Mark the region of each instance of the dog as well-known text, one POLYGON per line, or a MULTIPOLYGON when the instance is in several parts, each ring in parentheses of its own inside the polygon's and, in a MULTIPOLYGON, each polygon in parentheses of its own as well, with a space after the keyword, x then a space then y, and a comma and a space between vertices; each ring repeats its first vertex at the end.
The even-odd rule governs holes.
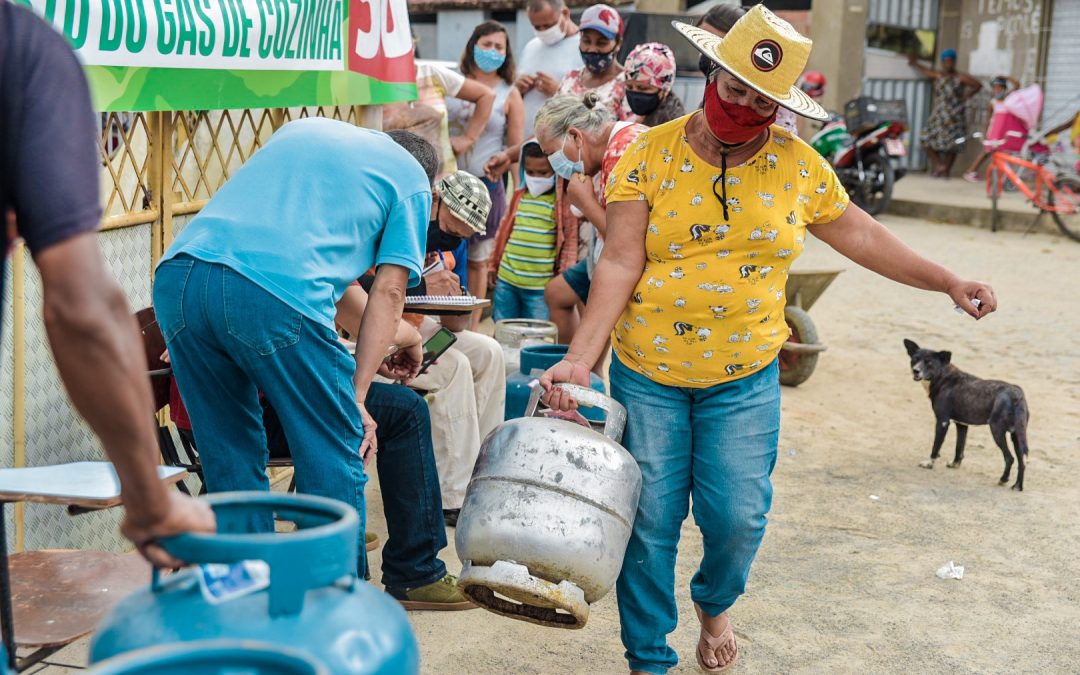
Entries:
POLYGON ((948 468, 959 468, 963 459, 967 432, 970 425, 989 425, 994 440, 1004 456, 1006 466, 998 484, 1004 485, 1008 483, 1014 460, 1007 443, 1006 434, 1011 435, 1017 467, 1016 481, 1011 488, 1017 491, 1023 491, 1025 463, 1028 454, 1027 429, 1029 418, 1029 409, 1022 389, 1015 385, 1000 381, 982 379, 962 371, 951 363, 951 352, 922 349, 913 340, 905 339, 904 344, 910 359, 914 380, 923 382, 928 391, 936 422, 932 451, 929 460, 919 463, 922 468, 932 469, 946 435, 950 422, 956 423, 957 432, 955 456, 948 468))

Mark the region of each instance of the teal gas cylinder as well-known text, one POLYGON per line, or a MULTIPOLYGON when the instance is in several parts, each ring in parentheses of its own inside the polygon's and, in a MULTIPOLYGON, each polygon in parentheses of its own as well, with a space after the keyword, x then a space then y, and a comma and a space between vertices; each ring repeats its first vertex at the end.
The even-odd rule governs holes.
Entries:
POLYGON ((294 648, 258 642, 239 640, 201 640, 158 647, 151 647, 118 656, 98 664, 88 671, 89 675, 328 675, 330 670, 313 658, 294 648))
MULTIPOLYGON (((530 383, 539 378, 541 374, 564 358, 568 350, 568 345, 543 344, 524 346, 520 352, 520 363, 518 371, 507 377, 504 416, 505 420, 523 417, 532 392, 530 383)), ((578 411, 586 418, 593 421, 604 421, 604 411, 599 408, 583 408, 578 411)), ((590 387, 601 393, 607 393, 602 379, 594 373, 590 373, 590 387)))
POLYGON ((404 610, 392 598, 357 577, 359 518, 352 506, 328 498, 260 492, 218 493, 206 498, 216 514, 218 530, 214 535, 187 534, 161 541, 161 545, 172 555, 191 564, 232 563, 248 560, 265 560, 269 569, 269 586, 253 593, 214 604, 204 598, 199 579, 199 567, 191 567, 164 578, 155 571, 152 584, 121 601, 101 623, 90 645, 91 664, 134 650, 207 639, 238 639, 290 646, 323 663, 332 675, 415 674, 419 668, 418 649, 404 610), (289 533, 253 533, 253 522, 271 517, 296 523, 297 531, 289 533))

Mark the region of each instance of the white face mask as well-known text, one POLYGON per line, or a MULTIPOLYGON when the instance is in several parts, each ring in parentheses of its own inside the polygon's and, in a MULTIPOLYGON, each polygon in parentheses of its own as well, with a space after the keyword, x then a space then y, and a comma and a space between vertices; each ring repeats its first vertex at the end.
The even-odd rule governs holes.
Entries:
POLYGON ((548 46, 553 46, 562 40, 565 36, 565 31, 562 29, 561 21, 559 22, 549 28, 542 31, 536 31, 536 35, 542 43, 548 46))
POLYGON ((555 185, 556 176, 554 175, 545 177, 525 175, 525 181, 527 190, 531 196, 536 197, 545 194, 553 189, 555 185))

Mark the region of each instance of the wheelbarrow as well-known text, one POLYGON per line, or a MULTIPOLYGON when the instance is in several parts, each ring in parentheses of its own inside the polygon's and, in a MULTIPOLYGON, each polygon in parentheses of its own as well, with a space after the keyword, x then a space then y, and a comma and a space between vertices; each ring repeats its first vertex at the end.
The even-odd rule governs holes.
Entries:
POLYGON ((806 381, 815 369, 819 354, 828 348, 819 341, 816 328, 808 313, 811 307, 843 270, 820 270, 816 271, 790 271, 786 285, 787 305, 785 309, 785 320, 792 334, 782 347, 779 357, 780 379, 781 384, 794 387, 806 381))

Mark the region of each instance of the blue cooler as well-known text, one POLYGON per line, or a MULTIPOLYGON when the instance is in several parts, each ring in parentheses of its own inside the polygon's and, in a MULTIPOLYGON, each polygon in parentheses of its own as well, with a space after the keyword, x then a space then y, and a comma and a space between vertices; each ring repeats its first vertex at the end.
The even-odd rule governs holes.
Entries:
MULTIPOLYGON (((563 359, 568 351, 568 345, 543 344, 526 346, 521 349, 519 371, 507 377, 504 420, 508 420, 523 417, 532 391, 531 383, 536 380, 548 369, 563 359)), ((578 411, 586 418, 593 421, 605 421, 605 412, 600 407, 586 408, 582 407, 578 411)), ((590 373, 590 388, 602 393, 607 393, 602 379, 594 373, 590 373)))

